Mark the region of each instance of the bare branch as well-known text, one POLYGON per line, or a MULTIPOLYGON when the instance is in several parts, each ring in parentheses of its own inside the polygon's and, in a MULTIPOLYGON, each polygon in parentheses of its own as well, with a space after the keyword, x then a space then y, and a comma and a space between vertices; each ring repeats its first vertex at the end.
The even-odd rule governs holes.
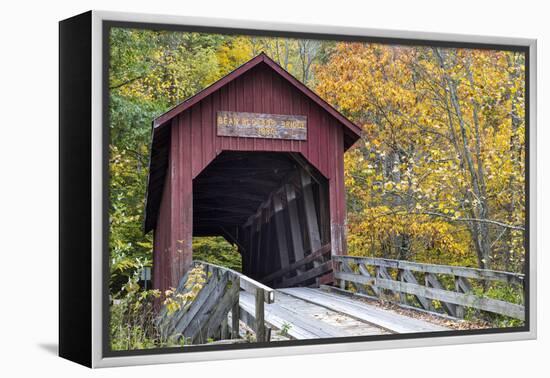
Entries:
POLYGON ((421 214, 441 217, 452 221, 465 222, 473 222, 486 223, 491 224, 510 229, 524 231, 526 229, 522 226, 514 225, 494 220, 487 219, 469 218, 462 218, 454 217, 449 215, 433 212, 424 211, 417 214, 421 214))

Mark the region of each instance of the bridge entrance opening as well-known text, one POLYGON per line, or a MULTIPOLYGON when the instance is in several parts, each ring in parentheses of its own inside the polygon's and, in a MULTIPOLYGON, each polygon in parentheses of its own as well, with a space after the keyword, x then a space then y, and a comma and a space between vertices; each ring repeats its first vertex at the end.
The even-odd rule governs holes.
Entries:
POLYGON ((225 151, 220 154, 193 180, 193 236, 222 236, 229 242, 236 245, 241 256, 243 274, 274 287, 307 286, 317 286, 321 283, 331 281, 330 244, 329 181, 298 153, 225 151))
POLYGON ((153 121, 151 151, 145 211, 144 232, 153 231, 153 287, 162 291, 175 287, 193 264, 193 236, 222 236, 237 246, 242 257, 242 270, 244 274, 273 287, 308 286, 333 282, 331 256, 346 254, 346 208, 344 178, 344 154, 361 136, 361 129, 266 55, 260 54, 203 90, 167 111, 153 121))

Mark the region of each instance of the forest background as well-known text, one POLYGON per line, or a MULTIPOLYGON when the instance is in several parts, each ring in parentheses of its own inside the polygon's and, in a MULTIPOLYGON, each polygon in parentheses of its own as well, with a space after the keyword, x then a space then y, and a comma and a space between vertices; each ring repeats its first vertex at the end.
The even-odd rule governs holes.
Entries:
MULTIPOLYGON (((152 261, 152 234, 143 235, 143 217, 152 119, 214 82, 259 53, 264 52, 363 129, 363 138, 345 154, 345 180, 347 192, 349 254, 401 259, 424 262, 485 268, 524 273, 525 252, 525 56, 522 52, 393 45, 384 44, 158 31, 113 28, 110 35, 109 104, 110 128, 109 162, 110 178, 110 245, 111 292, 116 293, 152 261)), ((194 257, 240 270, 240 256, 235 248, 220 238, 196 238, 193 243, 194 257)))

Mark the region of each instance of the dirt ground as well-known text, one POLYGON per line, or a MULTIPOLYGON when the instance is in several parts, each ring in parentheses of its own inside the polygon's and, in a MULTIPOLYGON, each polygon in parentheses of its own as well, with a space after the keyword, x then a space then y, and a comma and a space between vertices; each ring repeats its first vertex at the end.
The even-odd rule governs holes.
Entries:
POLYGON ((387 301, 355 296, 354 298, 369 304, 407 316, 426 321, 456 330, 482 329, 491 328, 490 323, 480 320, 466 320, 454 318, 445 315, 433 314, 409 308, 405 308, 393 303, 387 301))

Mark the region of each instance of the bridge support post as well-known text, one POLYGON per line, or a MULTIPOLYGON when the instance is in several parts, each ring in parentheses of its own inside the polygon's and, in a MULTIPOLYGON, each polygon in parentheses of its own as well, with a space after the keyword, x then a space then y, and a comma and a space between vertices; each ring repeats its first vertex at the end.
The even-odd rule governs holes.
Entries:
POLYGON ((275 222, 277 237, 278 254, 280 259, 281 269, 286 269, 289 264, 289 252, 287 244, 286 232, 286 228, 284 222, 283 215, 284 217, 283 206, 281 200, 277 192, 273 197, 273 207, 275 222))
MULTIPOLYGON (((321 242, 318 219, 311 184, 311 176, 305 170, 301 170, 300 174, 301 178, 302 192, 306 224, 310 249, 310 253, 319 250, 321 247, 321 242)), ((314 261, 312 266, 318 267, 321 263, 314 261)), ((319 286, 319 279, 315 278, 316 286, 319 286)))
MULTIPOLYGON (((455 284, 455 288, 456 292, 461 293, 467 294, 471 291, 471 287, 466 277, 454 276, 455 284)), ((456 305, 455 311, 456 313, 456 317, 461 319, 464 318, 465 313, 464 308, 463 306, 456 305)))
POLYGON ((265 315, 264 310, 264 299, 265 295, 263 289, 256 289, 255 300, 255 324, 256 342, 262 342, 266 341, 265 318, 264 320, 265 315))
POLYGON ((240 317, 239 310, 239 302, 237 301, 233 306, 231 312, 232 321, 231 328, 231 339, 235 339, 239 338, 239 329, 240 325, 239 321, 240 317))
MULTIPOLYGON (((285 192, 287 204, 288 212, 287 210, 290 229, 290 233, 292 244, 292 248, 294 255, 295 261, 301 260, 305 257, 303 247, 303 241, 299 222, 298 211, 295 190, 293 184, 285 184, 285 192)), ((304 271, 301 268, 300 271, 304 271)))

